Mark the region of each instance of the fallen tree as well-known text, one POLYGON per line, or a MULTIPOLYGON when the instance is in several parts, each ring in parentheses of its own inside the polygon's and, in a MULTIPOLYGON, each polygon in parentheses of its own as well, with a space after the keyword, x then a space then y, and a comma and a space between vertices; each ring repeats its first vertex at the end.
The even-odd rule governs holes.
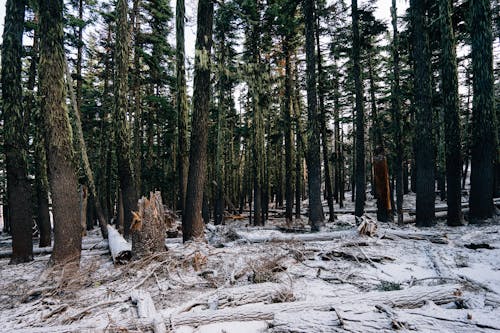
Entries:
POLYGON ((187 312, 175 314, 167 313, 164 316, 174 328, 180 326, 198 326, 213 322, 244 321, 273 320, 277 314, 284 313, 298 313, 310 311, 318 311, 329 312, 332 308, 341 307, 355 307, 361 304, 369 304, 372 306, 379 304, 387 305, 392 307, 409 308, 416 308, 421 306, 428 301, 432 301, 436 304, 443 304, 457 301, 461 298, 461 294, 459 285, 442 285, 438 286, 414 287, 408 289, 402 290, 383 292, 371 292, 364 294, 358 294, 347 297, 342 297, 331 299, 322 299, 315 301, 305 301, 265 304, 250 304, 244 305, 234 308, 229 308, 217 310, 207 310, 195 312, 187 312))

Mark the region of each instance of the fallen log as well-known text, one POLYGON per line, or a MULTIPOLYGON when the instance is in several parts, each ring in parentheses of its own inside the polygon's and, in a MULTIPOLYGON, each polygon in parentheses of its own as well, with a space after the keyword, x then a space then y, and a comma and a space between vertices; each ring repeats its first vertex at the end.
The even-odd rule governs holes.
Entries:
POLYGON ((127 242, 119 232, 111 225, 107 225, 108 235, 108 239, 109 247, 114 264, 123 264, 130 260, 132 252, 131 253, 132 248, 131 244, 127 242))
POLYGON ((142 290, 133 290, 130 296, 132 301, 137 307, 138 314, 139 318, 142 318, 152 322, 153 330, 154 333, 165 333, 167 332, 165 324, 162 317, 157 311, 151 296, 149 292, 142 290))
POLYGON ((171 314, 178 314, 187 312, 196 307, 200 307, 213 310, 241 306, 246 304, 259 303, 279 303, 293 300, 293 294, 287 286, 277 283, 266 282, 264 283, 254 284, 229 288, 220 289, 203 294, 190 301, 179 306, 172 310, 171 314))
POLYGON ((357 231, 353 230, 341 230, 343 231, 327 232, 315 233, 293 234, 284 234, 277 231, 267 236, 256 235, 250 234, 243 232, 237 232, 241 239, 251 243, 277 242, 282 241, 301 241, 305 242, 310 241, 327 241, 348 238, 354 238, 358 237, 357 231))
POLYGON ((410 232, 406 232, 393 230, 389 231, 390 230, 384 230, 381 238, 383 239, 396 240, 400 239, 419 240, 426 240, 438 244, 448 244, 449 242, 447 236, 444 234, 419 233, 410 232))
POLYGON ((369 304, 373 306, 377 304, 381 304, 394 307, 409 308, 414 308, 422 306, 426 301, 432 301, 437 304, 443 304, 460 300, 461 293, 458 285, 441 285, 437 286, 414 287, 404 290, 391 291, 385 292, 371 292, 363 294, 359 294, 348 297, 342 297, 331 299, 320 299, 315 302, 309 301, 304 301, 268 304, 250 304, 244 305, 234 308, 228 308, 217 310, 207 310, 195 312, 186 312, 177 314, 165 313, 163 317, 170 321, 171 327, 186 326, 197 326, 213 322, 240 321, 265 320, 273 320, 278 313, 299 313, 307 311, 329 311, 333 308, 349 305, 355 306, 359 304, 369 304))

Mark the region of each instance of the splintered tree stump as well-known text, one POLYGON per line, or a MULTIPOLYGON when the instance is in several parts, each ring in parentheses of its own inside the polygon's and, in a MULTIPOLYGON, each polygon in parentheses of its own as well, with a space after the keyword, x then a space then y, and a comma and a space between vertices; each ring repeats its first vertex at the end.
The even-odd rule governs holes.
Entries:
POLYGON ((165 240, 166 230, 167 226, 165 220, 165 209, 162 203, 161 194, 159 191, 150 194, 150 199, 143 197, 138 202, 138 212, 133 212, 133 221, 131 226, 132 244, 132 252, 133 258, 138 259, 156 253, 166 251, 165 240))

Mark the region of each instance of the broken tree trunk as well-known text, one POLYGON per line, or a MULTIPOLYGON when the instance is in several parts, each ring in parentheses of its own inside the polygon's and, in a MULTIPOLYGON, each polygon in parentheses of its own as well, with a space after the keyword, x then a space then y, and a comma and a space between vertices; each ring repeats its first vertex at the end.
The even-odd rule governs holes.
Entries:
POLYGON ((114 263, 119 264, 123 264, 130 260, 132 247, 114 227, 110 225, 107 225, 109 247, 114 263))
POLYGON ((166 251, 165 240, 166 231, 165 210, 162 203, 161 194, 159 191, 150 193, 150 199, 143 197, 138 202, 138 212, 133 212, 133 219, 130 230, 132 237, 132 251, 133 257, 137 259, 146 256, 159 252, 166 251))
POLYGON ((373 305, 380 304, 388 305, 393 307, 410 308, 420 307, 428 301, 432 301, 437 304, 446 304, 460 299, 461 293, 458 285, 442 285, 438 286, 413 287, 405 290, 382 292, 371 292, 364 294, 332 299, 321 299, 314 302, 310 301, 306 301, 266 304, 250 304, 237 307, 218 310, 207 310, 195 312, 189 312, 171 315, 170 313, 165 314, 165 317, 170 318, 171 327, 176 327, 185 325, 190 326, 197 326, 213 322, 240 321, 263 320, 273 320, 277 314, 284 313, 298 313, 310 311, 323 311, 328 312, 333 308, 340 306, 345 307, 349 305, 354 307, 361 303, 373 305))
POLYGON ((136 304, 139 318, 145 318, 152 323, 154 333, 165 333, 167 332, 165 324, 161 315, 157 311, 151 296, 149 292, 142 290, 133 290, 130 295, 132 302, 136 304))
POLYGON ((373 165, 375 185, 376 189, 377 207, 377 220, 383 222, 389 222, 391 218, 391 209, 392 211, 390 196, 389 177, 387 160, 384 151, 382 147, 377 147, 375 151, 375 155, 373 158, 373 165))

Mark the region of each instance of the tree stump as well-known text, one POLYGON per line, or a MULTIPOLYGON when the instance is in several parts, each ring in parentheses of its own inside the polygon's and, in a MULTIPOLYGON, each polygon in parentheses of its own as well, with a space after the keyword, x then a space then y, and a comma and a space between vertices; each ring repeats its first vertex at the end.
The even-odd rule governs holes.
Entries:
POLYGON ((132 252, 133 258, 138 259, 158 252, 162 252, 166 250, 165 241, 166 228, 165 217, 165 209, 162 203, 161 194, 161 192, 151 192, 149 201, 145 196, 138 201, 138 212, 133 212, 133 219, 131 227, 132 243, 132 252))

